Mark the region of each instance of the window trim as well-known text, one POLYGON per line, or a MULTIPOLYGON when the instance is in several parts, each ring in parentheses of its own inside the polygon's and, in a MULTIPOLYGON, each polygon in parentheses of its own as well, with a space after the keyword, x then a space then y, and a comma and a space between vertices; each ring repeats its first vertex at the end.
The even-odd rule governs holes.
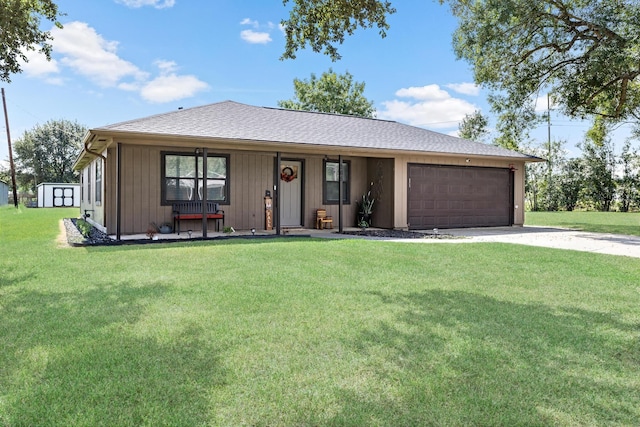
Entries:
MULTIPOLYGON (((339 163, 339 160, 335 159, 324 159, 322 172, 323 174, 322 178, 323 204, 328 205, 337 205, 341 202, 338 199, 334 200, 327 200, 327 182, 338 182, 336 181, 327 181, 326 176, 326 169, 328 163, 339 163)), ((347 168, 347 179, 344 183, 346 188, 344 189, 343 200, 343 204, 350 205, 351 203, 351 199, 350 197, 351 193, 350 189, 351 187, 351 178, 352 174, 351 161, 349 160, 343 160, 342 162, 347 168)))
MULTIPOLYGON (((179 156, 196 158, 196 166, 198 161, 197 159, 202 157, 201 153, 173 151, 161 151, 161 174, 160 172, 161 180, 161 206, 171 206, 173 203, 180 202, 180 200, 167 200, 166 195, 166 188, 165 184, 166 178, 165 174, 166 170, 166 156, 179 156)), ((230 205, 230 154, 211 153, 207 153, 207 160, 214 158, 224 158, 226 166, 225 191, 225 200, 209 200, 223 205, 230 205)), ((202 179, 202 177, 198 177, 198 179, 202 179)))

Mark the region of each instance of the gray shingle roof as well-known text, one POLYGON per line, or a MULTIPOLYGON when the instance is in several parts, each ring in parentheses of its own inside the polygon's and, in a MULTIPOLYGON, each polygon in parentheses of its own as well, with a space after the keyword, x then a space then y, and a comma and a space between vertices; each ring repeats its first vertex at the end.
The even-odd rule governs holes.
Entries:
POLYGON ((495 146, 471 141, 392 121, 373 119, 342 115, 252 106, 231 101, 216 103, 114 124, 94 129, 94 133, 111 132, 127 132, 160 135, 272 142, 348 148, 378 149, 432 153, 451 153, 464 155, 492 156, 534 160, 537 158, 495 146))

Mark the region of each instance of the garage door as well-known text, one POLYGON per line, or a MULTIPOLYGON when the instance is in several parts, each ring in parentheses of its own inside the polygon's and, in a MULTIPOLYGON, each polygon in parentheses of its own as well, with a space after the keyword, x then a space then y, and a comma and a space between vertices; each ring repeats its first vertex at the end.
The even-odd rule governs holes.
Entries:
POLYGON ((497 168, 465 167, 409 164, 408 212, 409 229, 457 228, 491 226, 507 226, 513 224, 513 183, 512 174, 509 169, 497 168))

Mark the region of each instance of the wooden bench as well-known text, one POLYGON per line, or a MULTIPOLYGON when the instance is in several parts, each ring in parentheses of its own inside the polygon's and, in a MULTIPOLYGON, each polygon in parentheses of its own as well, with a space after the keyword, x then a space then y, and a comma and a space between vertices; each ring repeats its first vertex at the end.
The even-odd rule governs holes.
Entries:
MULTIPOLYGON (((173 214, 173 220, 174 230, 177 230, 177 234, 180 234, 180 220, 203 220, 203 210, 202 201, 186 201, 184 202, 177 202, 172 204, 173 214)), ((219 203, 206 201, 206 219, 216 219, 216 231, 220 231, 219 224, 219 220, 222 220, 222 224, 224 229, 224 211, 219 209, 219 203)))

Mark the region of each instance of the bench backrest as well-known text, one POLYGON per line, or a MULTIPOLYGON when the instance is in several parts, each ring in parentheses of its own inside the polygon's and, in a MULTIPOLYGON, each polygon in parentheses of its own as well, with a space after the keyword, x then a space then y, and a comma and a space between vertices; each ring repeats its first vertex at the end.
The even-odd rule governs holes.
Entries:
MULTIPOLYGON (((187 201, 183 202, 177 202, 172 204, 174 213, 183 214, 195 214, 202 213, 202 201, 187 201)), ((207 201, 207 213, 217 213, 219 210, 219 203, 207 201)))

